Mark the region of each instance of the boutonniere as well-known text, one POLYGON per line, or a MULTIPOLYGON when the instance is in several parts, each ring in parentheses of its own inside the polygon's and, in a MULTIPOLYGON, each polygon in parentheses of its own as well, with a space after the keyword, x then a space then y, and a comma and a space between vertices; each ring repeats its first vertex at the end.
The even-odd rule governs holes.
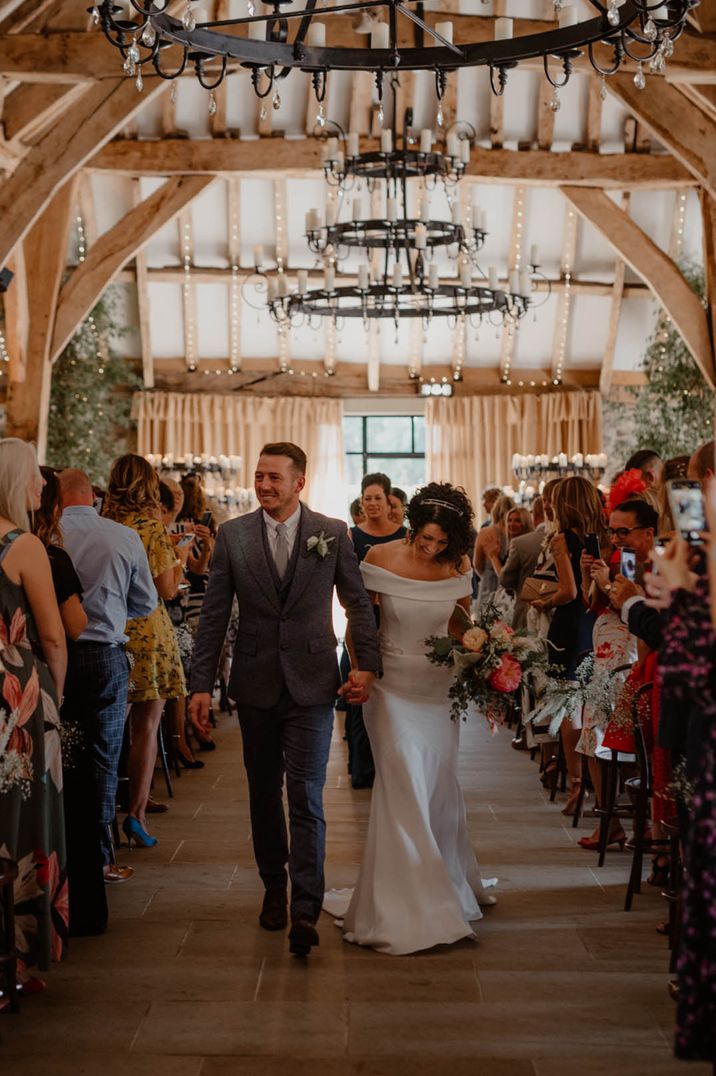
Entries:
POLYGON ((330 545, 335 541, 335 536, 326 537, 325 532, 321 531, 319 535, 314 535, 308 538, 306 544, 308 553, 314 552, 323 559, 330 553, 330 545))

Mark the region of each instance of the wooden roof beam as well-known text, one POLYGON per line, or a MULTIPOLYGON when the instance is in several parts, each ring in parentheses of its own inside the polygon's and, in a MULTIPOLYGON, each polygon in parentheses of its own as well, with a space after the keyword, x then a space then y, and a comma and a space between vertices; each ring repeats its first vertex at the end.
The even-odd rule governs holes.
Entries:
POLYGON ((16 244, 26 234, 59 189, 71 177, 146 103, 165 89, 165 83, 160 78, 146 79, 144 94, 138 94, 132 79, 120 78, 89 87, 72 109, 65 113, 59 121, 47 131, 21 161, 9 179, 0 186, 0 218, 3 224, 0 234, 0 265, 4 263, 16 244))
POLYGON ((190 176, 170 179, 161 188, 128 213, 112 228, 101 236, 88 252, 85 261, 75 269, 60 293, 50 352, 50 361, 55 361, 74 333, 118 271, 142 249, 156 231, 174 218, 212 181, 209 177, 190 176))
POLYGON ((580 214, 602 233, 628 265, 647 283, 681 335, 708 384, 716 388, 716 364, 705 311, 698 297, 689 285, 673 261, 601 190, 564 186, 562 192, 580 214))

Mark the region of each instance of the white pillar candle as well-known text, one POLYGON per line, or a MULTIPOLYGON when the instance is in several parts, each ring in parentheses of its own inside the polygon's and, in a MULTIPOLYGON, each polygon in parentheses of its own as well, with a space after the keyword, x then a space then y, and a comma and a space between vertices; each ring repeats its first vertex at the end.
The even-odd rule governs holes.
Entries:
POLYGON ((581 469, 584 464, 584 456, 580 453, 576 453, 572 458, 572 462, 576 468, 581 469))
MULTIPOLYGON (((452 44, 453 42, 453 23, 450 21, 443 21, 435 23, 435 31, 452 44)), ((440 47, 444 47, 440 41, 436 41, 436 44, 440 47)))
POLYGON ((549 458, 546 454, 540 455, 540 461, 542 468, 546 469, 549 463, 549 458))
POLYGON ((460 269, 460 277, 462 286, 466 288, 471 287, 472 275, 471 267, 469 262, 462 262, 460 269))
POLYGON ((432 129, 422 129, 420 133, 420 152, 426 154, 432 151, 432 129))
POLYGON ((490 266, 488 269, 488 280, 489 288, 493 291, 497 291, 499 284, 498 272, 496 266, 490 266))
POLYGON ((305 295, 307 290, 308 282, 308 272, 305 270, 298 270, 297 277, 297 281, 298 291, 300 295, 305 295))
POLYGON ((430 289, 434 291, 438 289, 439 285, 439 271, 438 266, 435 262, 431 262, 428 269, 428 282, 430 289))
POLYGON ((512 39, 513 35, 513 18, 500 17, 495 20, 495 41, 512 39))
POLYGON ((269 277, 267 286, 268 302, 274 302, 278 297, 278 283, 274 277, 269 277))
POLYGON ((358 266, 358 287, 362 290, 367 290, 369 286, 369 268, 367 263, 360 263, 358 266))
POLYGON ((390 153, 392 150, 392 131, 389 129, 385 129, 381 131, 381 151, 384 153, 390 153))
POLYGON ((648 13, 653 20, 668 21, 669 17, 668 7, 664 3, 648 13))
POLYGON ((312 21, 309 26, 306 36, 306 44, 311 47, 318 47, 323 48, 326 44, 326 26, 324 23, 312 21))
POLYGON ((540 264, 539 259, 539 246, 536 244, 532 244, 530 248, 530 264, 534 266, 538 266, 540 264))
POLYGON ((358 221, 361 217, 362 207, 362 203, 360 198, 354 198, 352 204, 352 217, 354 221, 358 221))
POLYGON ((359 155, 359 135, 355 132, 349 132, 347 140, 347 155, 353 157, 359 155))
POLYGON ((472 223, 474 228, 481 228, 481 210, 478 202, 475 199, 472 204, 472 223))
POLYGON ((386 22, 380 21, 373 25, 371 32, 371 49, 389 49, 389 27, 386 22))
POLYGON ((509 287, 510 293, 514 295, 519 294, 519 272, 516 270, 512 270, 509 275, 509 287))
POLYGON ((568 459, 566 453, 563 452, 558 455, 558 465, 560 469, 565 469, 568 465, 568 459))
POLYGON ((288 282, 285 273, 280 273, 278 276, 278 295, 281 297, 285 297, 288 293, 288 282))
POLYGON ((471 147, 468 138, 460 139, 460 153, 461 163, 466 166, 469 164, 470 160, 471 147))
POLYGON ((263 248, 260 244, 253 247, 253 263, 256 268, 260 267, 263 263, 263 248))
POLYGON ((516 472, 519 468, 521 458, 518 453, 514 453, 512 459, 512 470, 516 472))
POLYGON ((338 139, 335 137, 331 137, 327 140, 326 147, 326 151, 327 159, 331 160, 335 160, 338 149, 338 139))
POLYGON ((524 297, 529 296, 532 290, 532 284, 530 274, 526 271, 521 271, 519 275, 519 294, 524 297))
POLYGON ((447 134, 446 143, 446 151, 448 156, 454 158, 458 158, 460 153, 459 146, 459 140, 457 134, 453 133, 447 134))
POLYGON ((333 266, 327 265, 324 271, 324 287, 327 292, 332 292, 335 287, 335 270, 333 266))
POLYGON ((427 246, 427 230, 424 224, 418 222, 415 227, 415 247, 419 250, 424 250, 427 246))
POLYGON ((562 8, 559 12, 558 19, 559 27, 563 28, 575 25, 579 22, 577 6, 567 5, 562 8))
POLYGON ((426 221, 430 219, 430 204, 429 199, 427 193, 425 193, 422 200, 420 208, 420 216, 422 221, 426 221))
POLYGON ((397 220, 397 200, 394 198, 387 198, 387 220, 392 222, 397 220))
POLYGON ((462 219, 462 207, 457 199, 453 202, 452 209, 452 222, 455 224, 460 224, 462 219))
POLYGON ((402 269, 401 264, 397 261, 395 261, 392 270, 392 280, 394 288, 400 288, 402 284, 402 269))
POLYGON ((535 458, 533 454, 528 454, 526 458, 526 466, 529 467, 533 467, 535 462, 535 458))

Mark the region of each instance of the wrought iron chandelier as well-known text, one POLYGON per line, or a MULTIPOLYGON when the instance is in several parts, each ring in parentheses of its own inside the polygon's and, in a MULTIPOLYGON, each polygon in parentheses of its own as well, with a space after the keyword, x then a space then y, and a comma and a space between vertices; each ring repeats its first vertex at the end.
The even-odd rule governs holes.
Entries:
POLYGON ((558 26, 540 33, 513 37, 513 19, 495 18, 493 41, 455 41, 451 20, 426 23, 423 0, 361 0, 318 9, 316 0, 307 0, 303 8, 288 10, 289 0, 263 0, 264 14, 257 15, 255 0, 247 0, 246 18, 206 21, 199 7, 201 0, 188 0, 181 19, 168 15, 169 0, 103 0, 87 10, 123 56, 125 73, 136 79, 138 90, 142 89, 142 72, 147 64, 163 79, 175 79, 191 67, 201 85, 210 92, 209 110, 216 108, 213 93, 230 71, 248 68, 256 94, 264 99, 272 95, 274 107, 279 107, 278 86, 295 67, 311 76, 318 106, 319 121, 325 118, 324 103, 330 70, 370 71, 374 75, 378 100, 382 103, 384 78, 389 72, 419 70, 434 71, 439 125, 442 121, 442 103, 449 75, 464 67, 487 66, 493 93, 503 94, 509 73, 522 62, 542 57, 545 75, 555 90, 552 107, 559 108, 558 90, 568 83, 575 61, 586 53, 589 64, 603 79, 617 72, 627 57, 638 65, 633 79, 638 88, 645 87, 644 63, 652 74, 662 73, 685 24, 686 16, 697 0, 589 0, 596 17, 579 22, 577 7, 553 0, 558 26), (346 42, 346 25, 339 16, 350 16, 354 32, 365 36, 365 47, 346 42))

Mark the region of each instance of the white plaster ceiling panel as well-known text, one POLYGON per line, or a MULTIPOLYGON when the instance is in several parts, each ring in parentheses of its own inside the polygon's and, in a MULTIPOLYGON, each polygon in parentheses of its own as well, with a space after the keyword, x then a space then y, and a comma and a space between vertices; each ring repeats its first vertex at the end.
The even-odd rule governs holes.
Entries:
POLYGON ((467 365, 479 367, 494 367, 498 365, 501 353, 502 327, 495 326, 488 321, 484 321, 476 333, 475 329, 469 329, 466 338, 466 349, 467 365))
MULTIPOLYGON (((455 338, 453 324, 446 318, 434 318, 427 329, 421 333, 418 341, 422 349, 422 361, 424 365, 430 365, 436 363, 452 363, 455 349, 455 338)), ((402 361, 407 363, 415 349, 409 346, 409 355, 402 361)))
MULTIPOLYGON (((336 360, 342 362, 365 365, 368 360, 370 350, 369 333, 364 330, 362 321, 355 319, 345 319, 343 325, 338 327, 336 338, 336 360)), ((318 331, 319 349, 313 356, 322 360, 326 355, 325 332, 318 331)))
POLYGON ((613 247, 590 222, 580 218, 577 236, 577 244, 575 262, 576 275, 582 279, 612 281, 614 273, 614 266, 617 255, 613 247))
POLYGON ((190 138, 200 139, 210 137, 209 116, 209 92, 203 88, 195 78, 181 78, 177 80, 176 111, 176 124, 178 129, 187 133, 190 138))
MULTIPOLYGON (((249 73, 243 72, 231 74, 227 77, 226 104, 226 111, 227 125, 231 130, 240 131, 242 138, 252 138, 257 137, 257 123, 259 106, 254 92, 251 86, 249 73)), ((270 107, 270 99, 267 106, 270 107)))
POLYGON ((193 228, 193 261, 195 265, 200 266, 224 268, 229 266, 228 237, 228 197, 227 184, 221 177, 217 177, 204 191, 193 200, 190 209, 193 228))
POLYGON ((200 359, 218 359, 225 360, 229 354, 229 289, 225 284, 196 284, 196 306, 197 352, 200 359))
MULTIPOLYGON (((510 72, 504 98, 504 140, 505 146, 513 145, 515 149, 518 142, 532 140, 535 127, 535 111, 534 102, 538 92, 539 80, 542 76, 535 72, 518 68, 510 72)), ((484 83, 486 93, 489 86, 489 76, 486 68, 479 68, 479 75, 484 83)), ((489 116, 489 103, 485 108, 489 116)))
MULTIPOLYGON (((166 98, 171 92, 171 87, 167 82, 164 92, 158 96, 148 100, 137 114, 134 121, 136 125, 137 137, 141 139, 156 139, 162 137, 164 128, 163 115, 166 98)), ((177 81, 187 81, 181 79, 177 81)))
POLYGON ((297 326, 291 331, 289 339, 289 350, 291 359, 298 360, 310 360, 323 359, 327 351, 326 338, 327 325, 323 319, 314 319, 314 323, 297 326))
POLYGON ((184 354, 183 312, 181 286, 178 284, 154 282, 150 281, 148 285, 149 303, 149 323, 151 352, 155 358, 175 358, 184 354))
POLYGON ((314 179, 291 179, 287 180, 288 234, 288 266, 299 268, 312 268, 317 260, 308 247, 305 231, 305 218, 310 209, 316 209, 322 216, 325 196, 325 181, 318 177, 314 179))
POLYGON ((531 245, 538 244, 541 270, 545 275, 553 278, 560 275, 562 244, 562 238, 566 209, 566 202, 563 196, 558 190, 551 188, 531 188, 526 206, 523 252, 523 262, 529 259, 531 245))
POLYGON ((616 346, 614 366, 616 370, 638 370, 646 348, 647 341, 654 330, 658 307, 653 303, 640 299, 625 299, 622 303, 616 346))
POLYGON ((246 266, 253 266, 253 246, 264 245, 264 253, 273 259, 275 246, 274 217, 274 190, 273 183, 260 178, 250 178, 241 180, 241 206, 239 231, 241 246, 241 265, 246 266))
POLYGON ((485 270, 492 265, 497 267, 501 277, 504 278, 506 272, 514 199, 515 188, 501 185, 484 184, 479 186, 479 205, 486 212, 488 233, 483 247, 479 255, 480 264, 485 270))
POLYGON ((634 191, 631 196, 629 208, 629 215, 642 231, 646 233, 659 248, 668 253, 672 228, 673 214, 676 196, 673 191, 634 191))
MULTIPOLYGON (((601 135, 601 153, 620 153, 624 151, 624 130, 626 111, 616 98, 609 92, 602 106, 601 135)), ((608 79, 605 83, 608 87, 608 79)))
MULTIPOLYGON (((148 244, 144 248, 147 264, 150 268, 173 267, 181 264, 179 236, 177 219, 175 217, 155 232, 148 244)), ((152 177, 145 177, 140 180, 140 192, 143 199, 148 197, 164 183, 163 179, 152 177)))
POLYGON ((704 257, 703 252, 703 221, 698 193, 695 189, 690 189, 687 194, 685 209, 682 257, 684 261, 703 266, 704 257))
MULTIPOLYGON (((586 136, 586 128, 587 103, 589 88, 589 78, 582 75, 573 74, 566 87, 557 91, 560 108, 555 114, 553 148, 558 151, 569 151, 573 145, 584 143, 586 136)), ((533 72, 535 83, 534 93, 537 97, 539 84, 545 77, 543 72, 533 72)), ((553 78, 559 78, 561 73, 559 63, 553 60, 550 72, 553 78)))
POLYGON ((571 297, 570 308, 569 329, 567 342, 565 367, 574 366, 596 367, 600 364, 606 346, 611 308, 611 298, 607 296, 597 296, 576 294, 571 297))
POLYGON ((124 176, 115 175, 109 173, 88 173, 90 188, 92 196, 97 234, 101 235, 112 228, 133 207, 132 188, 132 180, 124 176))
POLYGON ((123 357, 135 357, 141 353, 141 346, 138 327, 139 319, 136 289, 132 285, 121 283, 114 283, 109 290, 110 301, 112 302, 116 319, 115 323, 121 326, 121 331, 115 336, 110 336, 110 348, 123 357))
MULTIPOLYGON (((404 319, 398 323, 397 332, 396 327, 392 321, 383 320, 379 322, 379 353, 383 362, 395 365, 407 365, 410 351, 410 340, 411 328, 409 323, 411 319, 404 319)), ((446 362, 451 352, 440 357, 431 355, 429 361, 446 362)))
POLYGON ((265 308, 254 309, 244 304, 242 308, 241 329, 241 354, 251 358, 276 358, 278 354, 278 337, 276 325, 265 308))

